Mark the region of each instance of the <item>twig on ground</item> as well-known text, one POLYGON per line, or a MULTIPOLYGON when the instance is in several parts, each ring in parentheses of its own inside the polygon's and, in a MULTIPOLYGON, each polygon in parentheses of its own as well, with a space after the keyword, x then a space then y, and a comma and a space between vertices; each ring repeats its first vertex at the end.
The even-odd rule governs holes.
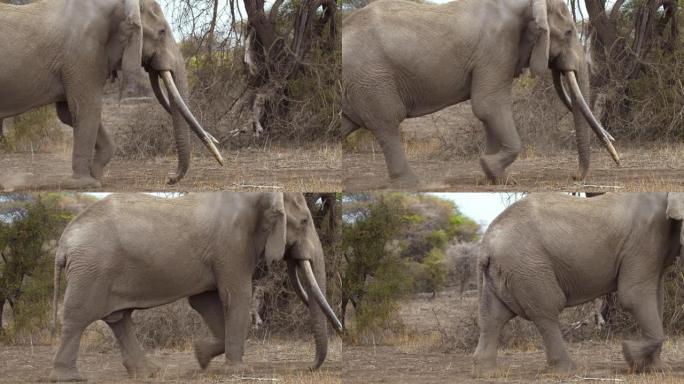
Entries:
POLYGON ((254 381, 260 382, 263 381, 277 382, 281 380, 277 378, 266 378, 250 377, 234 375, 230 377, 237 380, 254 381))

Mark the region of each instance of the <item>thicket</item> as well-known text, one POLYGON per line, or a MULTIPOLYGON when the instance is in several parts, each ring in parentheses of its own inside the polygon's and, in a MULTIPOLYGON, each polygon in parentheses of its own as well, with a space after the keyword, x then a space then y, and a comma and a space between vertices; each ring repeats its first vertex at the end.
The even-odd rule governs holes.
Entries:
POLYGON ((342 268, 342 316, 351 341, 362 342, 388 332, 397 332, 404 326, 397 315, 401 301, 414 292, 430 292, 434 294, 446 284, 449 273, 445 253, 449 244, 459 242, 472 242, 480 237, 480 227, 474 221, 463 215, 453 203, 430 195, 399 193, 380 194, 355 194, 345 195, 341 246, 344 257, 342 268), (348 320, 352 315, 348 310, 349 303, 353 308, 353 326, 348 320))

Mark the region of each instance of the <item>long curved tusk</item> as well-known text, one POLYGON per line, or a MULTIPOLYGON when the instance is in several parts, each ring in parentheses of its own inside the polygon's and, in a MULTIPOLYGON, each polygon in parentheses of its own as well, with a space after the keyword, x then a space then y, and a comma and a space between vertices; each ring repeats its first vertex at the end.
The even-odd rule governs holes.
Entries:
POLYGON ((561 76, 561 72, 557 70, 552 70, 553 78, 553 83, 556 91, 559 97, 568 110, 573 112, 572 101, 565 88, 562 83, 561 76))
POLYGON ((300 282, 298 275, 297 276, 296 264, 294 260, 288 259, 287 266, 289 278, 292 285, 297 295, 302 301, 307 307, 309 303, 308 296, 300 282))
POLYGON ((174 104, 178 107, 181 113, 197 136, 202 140, 205 145, 212 153, 220 165, 224 166, 224 159, 214 144, 218 142, 213 136, 203 129, 191 112, 183 100, 176 86, 170 71, 162 71, 161 75, 174 104))
POLYGON ((311 265, 310 260, 300 260, 300 266, 304 272, 313 296, 315 300, 323 311, 337 332, 343 332, 343 328, 340 322, 337 318, 334 312, 328 303, 316 281, 311 265))
POLYGON ((170 103, 168 99, 162 90, 160 86, 159 79, 159 73, 155 71, 149 71, 149 77, 153 92, 154 92, 155 96, 162 107, 171 115, 171 110, 170 103))
POLYGON ((564 73, 569 83, 572 94, 573 92, 574 100, 578 105, 582 113, 594 131, 608 151, 617 165, 620 166, 620 158, 611 142, 615 139, 602 127, 591 111, 582 94, 574 72, 570 71, 565 71, 564 73))

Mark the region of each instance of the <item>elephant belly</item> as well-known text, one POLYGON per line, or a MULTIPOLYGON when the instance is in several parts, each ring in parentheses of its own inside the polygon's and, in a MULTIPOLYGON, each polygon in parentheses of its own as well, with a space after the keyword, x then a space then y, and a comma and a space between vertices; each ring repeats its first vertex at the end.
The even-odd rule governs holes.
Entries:
POLYGON ((216 289, 211 272, 202 268, 194 268, 190 265, 183 268, 174 268, 170 265, 169 268, 149 269, 143 273, 132 271, 122 274, 112 285, 110 289, 111 309, 116 310, 127 308, 148 308, 169 303, 185 297, 216 289))

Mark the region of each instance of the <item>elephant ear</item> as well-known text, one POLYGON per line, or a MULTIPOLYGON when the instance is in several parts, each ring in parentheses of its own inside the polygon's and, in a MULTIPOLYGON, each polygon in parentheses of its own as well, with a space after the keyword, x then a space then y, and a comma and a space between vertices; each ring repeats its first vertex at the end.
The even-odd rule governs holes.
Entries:
POLYGON ((269 265, 274 261, 281 260, 284 256, 286 245, 286 217, 283 197, 283 193, 274 193, 270 205, 265 211, 265 215, 264 220, 266 224, 264 230, 267 230, 264 252, 266 260, 269 265))
POLYGON ((141 7, 140 0, 124 0, 124 5, 125 19, 122 26, 123 47, 124 47, 122 62, 122 66, 123 80, 121 89, 122 91, 128 87, 132 86, 136 75, 142 64, 143 34, 141 15, 141 7))
POLYGON ((532 0, 531 4, 533 17, 534 21, 528 27, 528 33, 533 36, 525 36, 524 39, 530 41, 534 41, 530 57, 530 70, 533 76, 541 76, 546 72, 548 68, 550 44, 550 30, 548 22, 547 9, 547 0, 532 0))
MULTIPOLYGON (((666 213, 667 217, 671 219, 682 221, 684 218, 684 193, 668 193, 668 197, 666 213)), ((680 243, 684 245, 684 225, 680 234, 680 243)))

